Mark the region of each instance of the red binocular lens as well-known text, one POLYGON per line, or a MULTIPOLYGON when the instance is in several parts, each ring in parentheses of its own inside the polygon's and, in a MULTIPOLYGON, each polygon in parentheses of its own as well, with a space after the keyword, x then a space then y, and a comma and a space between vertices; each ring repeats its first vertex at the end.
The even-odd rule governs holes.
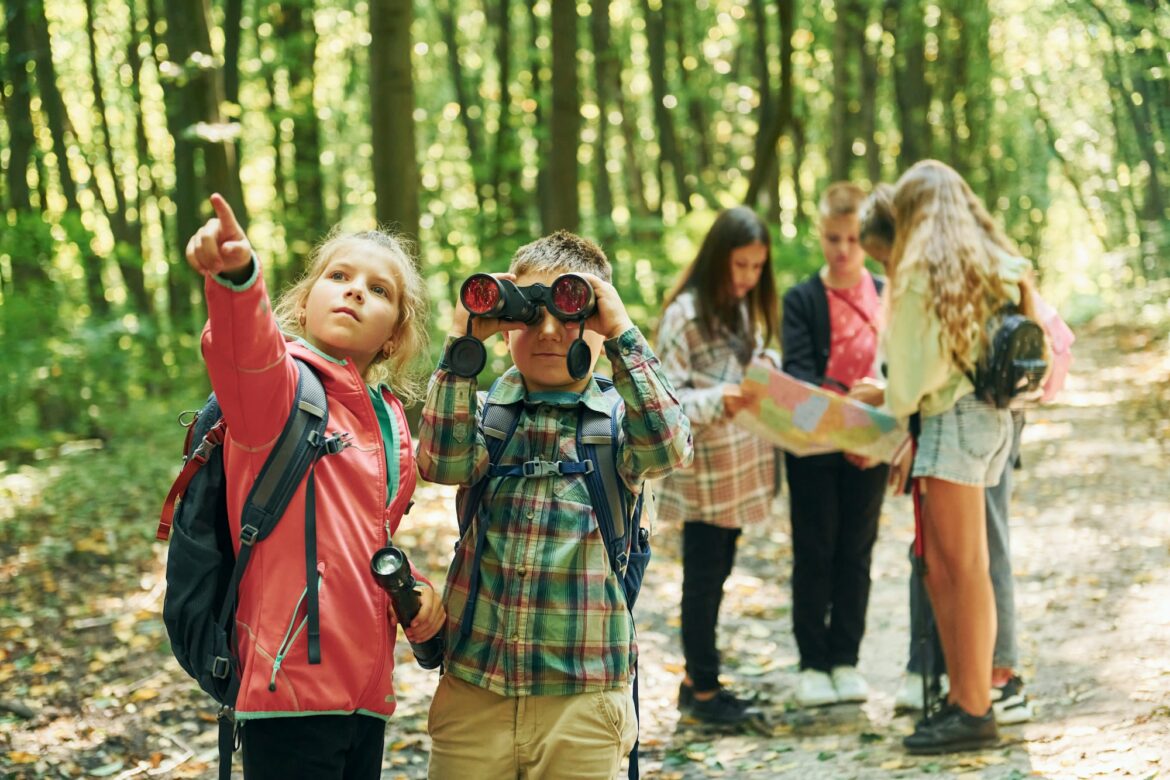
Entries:
POLYGON ((563 315, 572 317, 589 315, 594 305, 594 293, 590 284, 583 278, 574 274, 564 274, 556 278, 551 288, 551 296, 553 307, 563 315))
POLYGON ((491 315, 499 306, 502 298, 499 282, 489 274, 475 274, 466 280, 461 289, 460 294, 463 305, 470 314, 480 316, 491 315))

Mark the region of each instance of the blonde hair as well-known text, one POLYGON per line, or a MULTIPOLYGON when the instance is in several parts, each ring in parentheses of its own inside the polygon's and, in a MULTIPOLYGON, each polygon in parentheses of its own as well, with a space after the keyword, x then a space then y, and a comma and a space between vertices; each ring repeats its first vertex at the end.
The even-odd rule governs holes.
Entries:
POLYGON ((512 259, 509 272, 518 276, 529 274, 539 274, 557 272, 582 272, 591 273, 608 282, 612 281, 612 267, 605 253, 598 245, 587 239, 565 230, 559 230, 549 235, 538 239, 519 248, 512 259))
MULTIPOLYGON (((986 345, 987 333, 982 325, 1008 295, 998 272, 998 256, 1003 253, 1016 254, 1015 248, 962 177, 950 167, 936 160, 923 160, 911 167, 898 181, 893 202, 896 233, 889 265, 895 304, 913 274, 926 274, 929 283, 930 303, 941 324, 942 347, 950 351, 957 367, 966 372, 974 369, 976 360, 986 345)), ((1031 297, 1024 294, 1025 284, 1021 283, 1021 308, 1027 313, 1031 297)))
POLYGON ((818 205, 818 214, 822 221, 832 217, 843 216, 857 214, 861 205, 865 198, 865 192, 857 185, 848 181, 839 181, 829 185, 821 196, 818 205))
POLYGON ((411 256, 412 245, 401 237, 384 230, 344 232, 335 227, 310 253, 307 269, 301 278, 285 291, 275 303, 273 311, 281 330, 290 335, 305 337, 305 329, 298 314, 304 306, 310 291, 336 256, 359 244, 369 244, 383 250, 395 265, 400 281, 398 293, 398 321, 387 339, 393 334, 394 348, 390 354, 379 352, 366 368, 363 378, 368 384, 386 383, 405 405, 421 399, 423 371, 417 361, 426 351, 429 338, 426 325, 428 302, 425 285, 416 263, 411 256))

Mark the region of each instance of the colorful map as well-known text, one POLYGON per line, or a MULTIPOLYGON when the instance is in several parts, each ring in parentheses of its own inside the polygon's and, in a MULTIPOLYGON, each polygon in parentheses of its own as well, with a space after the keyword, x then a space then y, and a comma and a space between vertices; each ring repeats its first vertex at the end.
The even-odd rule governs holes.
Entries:
POLYGON ((748 367, 741 388, 753 401, 733 419, 735 423, 787 451, 799 456, 838 451, 844 451, 889 463, 909 441, 906 424, 891 415, 871 406, 799 380, 763 364, 755 363, 748 367))

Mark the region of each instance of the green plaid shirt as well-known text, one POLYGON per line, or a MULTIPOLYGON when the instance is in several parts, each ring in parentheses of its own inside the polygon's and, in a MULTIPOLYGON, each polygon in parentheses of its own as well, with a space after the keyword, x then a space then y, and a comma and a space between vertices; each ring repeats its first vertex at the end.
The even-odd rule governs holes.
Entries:
MULTIPOLYGON (((572 694, 618 688, 628 684, 638 650, 621 583, 613 572, 582 475, 556 475, 542 478, 503 477, 488 486, 484 500, 489 518, 471 634, 463 637, 459 626, 467 603, 478 519, 465 531, 448 573, 444 599, 448 620, 445 632, 448 674, 505 696, 572 694)), ((604 343, 623 404, 616 460, 621 477, 631 489, 689 463, 692 456, 691 429, 672 388, 640 331, 634 328, 604 343)), ((433 482, 471 486, 489 472, 489 454, 477 421, 477 379, 455 377, 441 361, 432 381, 423 410, 418 442, 420 475, 433 482)), ((612 409, 593 379, 582 393, 528 393, 520 374, 513 367, 501 378, 490 400, 503 404, 523 400, 518 426, 499 460, 506 466, 533 459, 577 461, 576 436, 579 403, 608 415, 612 409)))

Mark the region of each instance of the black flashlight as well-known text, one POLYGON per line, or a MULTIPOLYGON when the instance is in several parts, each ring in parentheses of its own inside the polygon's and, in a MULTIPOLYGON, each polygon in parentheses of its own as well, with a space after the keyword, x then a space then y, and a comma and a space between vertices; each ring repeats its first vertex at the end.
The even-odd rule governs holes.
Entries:
MULTIPOLYGON (((389 596, 392 608, 400 624, 409 628, 420 608, 419 594, 414 590, 415 582, 405 553, 397 547, 387 546, 377 551, 371 559, 371 571, 376 582, 389 596)), ((436 669, 443 661, 443 641, 441 631, 426 641, 419 643, 410 642, 414 656, 423 669, 436 669)))

